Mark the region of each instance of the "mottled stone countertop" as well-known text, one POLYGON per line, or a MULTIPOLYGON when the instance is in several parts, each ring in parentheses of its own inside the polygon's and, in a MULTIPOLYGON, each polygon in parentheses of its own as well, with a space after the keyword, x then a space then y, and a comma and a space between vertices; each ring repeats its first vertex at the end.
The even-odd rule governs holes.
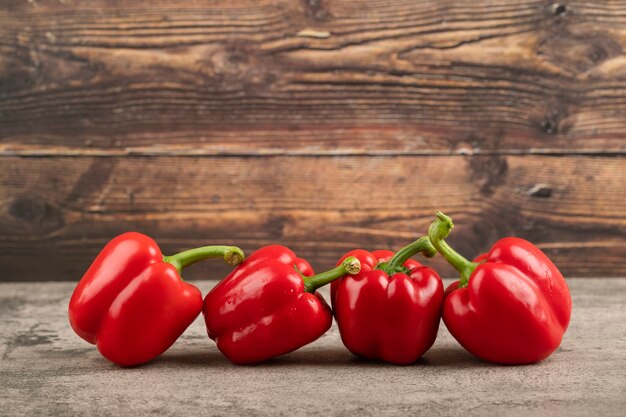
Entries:
MULTIPOLYGON (((67 323, 66 308, 74 283, 4 283, 0 287, 0 415, 83 416, 107 415, 116 416, 145 414, 168 415, 296 415, 307 414, 330 415, 404 415, 521 416, 530 415, 553 416, 623 416, 626 409, 626 279, 573 279, 569 281, 574 301, 572 322, 561 346, 555 354, 540 364, 516 367, 496 366, 479 361, 464 351, 442 325, 438 340, 422 360, 412 366, 398 366, 362 361, 352 356, 342 345, 336 327, 314 343, 298 351, 262 365, 247 367, 234 366, 222 357, 205 333, 202 321, 198 319, 172 348, 157 360, 138 368, 122 369, 104 360, 93 347, 77 337, 67 323)), ((206 293, 213 283, 199 281, 200 288, 206 293)))

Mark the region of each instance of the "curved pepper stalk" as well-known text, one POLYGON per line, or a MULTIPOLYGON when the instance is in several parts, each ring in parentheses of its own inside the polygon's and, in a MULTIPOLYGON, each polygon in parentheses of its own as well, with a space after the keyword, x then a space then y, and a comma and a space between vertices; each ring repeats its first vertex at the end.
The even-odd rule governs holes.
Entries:
POLYGON ((451 248, 445 241, 454 225, 451 218, 437 211, 437 218, 429 227, 429 236, 435 248, 460 274, 460 280, 447 287, 443 308, 443 320, 451 334, 466 350, 486 361, 510 365, 534 363, 543 360, 558 348, 570 321, 572 302, 566 281, 551 260, 538 248, 526 240, 515 237, 509 237, 498 240, 487 253, 479 256, 473 262, 466 259, 451 248))
POLYGON ((361 263, 356 257, 349 257, 344 259, 340 265, 328 271, 308 277, 303 277, 305 292, 314 293, 317 289, 346 275, 354 275, 360 272, 361 268, 361 263))
POLYGON ((226 263, 232 266, 237 266, 244 260, 244 253, 240 248, 232 246, 205 246, 184 251, 174 255, 163 257, 164 262, 170 263, 180 272, 186 267, 206 259, 222 257, 226 263))
POLYGON ((390 276, 396 273, 401 272, 406 274, 410 274, 410 269, 403 265, 411 258, 419 253, 428 258, 435 256, 437 252, 435 248, 432 244, 428 236, 423 236, 412 243, 404 247, 395 253, 388 262, 379 262, 374 269, 385 271, 390 276))
POLYGON ((467 287, 471 275, 479 263, 469 261, 457 252, 447 244, 444 239, 448 237, 454 226, 451 218, 439 211, 436 212, 437 219, 429 226, 428 234, 433 245, 440 254, 459 272, 461 277, 458 286, 460 288, 467 287))

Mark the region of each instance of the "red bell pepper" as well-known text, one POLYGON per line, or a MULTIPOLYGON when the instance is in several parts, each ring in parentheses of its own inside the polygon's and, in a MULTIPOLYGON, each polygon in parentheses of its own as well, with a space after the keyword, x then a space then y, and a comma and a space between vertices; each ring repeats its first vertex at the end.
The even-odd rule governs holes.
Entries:
POLYGON ((331 297, 333 309, 343 343, 354 354, 365 358, 381 360, 396 364, 408 364, 416 361, 432 346, 436 338, 441 315, 443 296, 443 284, 436 271, 408 258, 420 252, 429 257, 435 256, 436 251, 427 237, 423 237, 395 253, 387 250, 368 252, 360 249, 349 252, 341 258, 354 257, 360 260, 362 267, 361 272, 352 276, 345 276, 331 284, 331 297))
POLYGON ((360 269, 360 262, 354 258, 347 258, 340 266, 315 276, 308 262, 299 258, 287 247, 276 245, 270 245, 257 250, 249 256, 205 297, 203 311, 209 337, 216 342, 218 349, 234 364, 254 364, 293 351, 319 338, 329 329, 332 323, 332 312, 316 289, 346 274, 356 274, 360 269))
POLYGON ((202 295, 198 288, 183 281, 179 273, 184 267, 207 258, 222 257, 231 265, 238 265, 243 259, 244 255, 240 248, 227 246, 211 246, 194 249, 171 256, 164 257, 154 240, 140 233, 130 232, 118 236, 109 242, 95 259, 76 287, 69 303, 69 320, 72 327, 79 336, 90 343, 95 344, 102 355, 109 360, 122 366, 138 365, 154 358, 169 348, 200 313, 202 306, 202 295))
POLYGON ((451 218, 437 211, 437 219, 429 227, 429 236, 437 251, 460 273, 461 278, 446 289, 443 312, 443 320, 452 335, 469 352, 486 361, 504 364, 527 364, 543 360, 558 348, 570 321, 572 302, 566 281, 551 260, 538 248, 526 240, 515 237, 504 238, 496 242, 487 254, 479 256, 475 262, 470 262, 451 248, 444 240, 454 226, 451 218))

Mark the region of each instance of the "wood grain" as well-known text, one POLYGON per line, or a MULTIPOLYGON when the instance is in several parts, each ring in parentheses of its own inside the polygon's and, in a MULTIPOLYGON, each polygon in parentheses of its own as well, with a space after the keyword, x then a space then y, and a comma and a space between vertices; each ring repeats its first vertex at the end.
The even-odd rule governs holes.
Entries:
MULTIPOLYGON (((449 212, 458 223, 451 241, 466 255, 477 254, 500 236, 514 234, 536 241, 568 276, 626 276, 626 248, 626 2, 487 0, 461 1, 304 0, 74 1, 4 0, 0 8, 0 280, 78 279, 96 252, 114 235, 132 228, 155 236, 167 252, 212 242, 239 244, 248 251, 273 241, 291 245, 319 269, 330 267, 341 253, 356 246, 397 248, 425 230, 437 208, 449 212)), ((227 271, 218 261, 191 268, 189 278, 217 278, 227 271)), ((444 275, 453 275, 439 260, 432 261, 444 275)))
MULTIPOLYGON (((626 188, 623 159, 606 157, 489 156, 317 157, 48 157, 44 158, 4 157, 0 178, 0 262, 3 280, 78 279, 101 247, 116 234, 129 230, 139 230, 155 237, 166 253, 204 244, 217 243, 238 244, 248 252, 272 241, 292 246, 300 255, 311 259, 318 270, 330 268, 342 253, 352 248, 398 248, 425 232, 437 208, 449 213, 457 224, 449 241, 468 257, 482 252, 499 237, 515 234, 538 243, 567 276, 626 276, 626 188)), ((190 270, 188 278, 219 278, 227 270, 218 260, 190 270)), ((453 276, 453 272, 437 259, 427 262, 437 267, 444 276, 453 276)))
POLYGON ((624 155, 626 151, 626 1, 598 2, 568 1, 453 1, 309 0, 299 1, 257 0, 215 1, 51 2, 7 0, 0 3, 0 155, 310 155, 569 154, 624 155))

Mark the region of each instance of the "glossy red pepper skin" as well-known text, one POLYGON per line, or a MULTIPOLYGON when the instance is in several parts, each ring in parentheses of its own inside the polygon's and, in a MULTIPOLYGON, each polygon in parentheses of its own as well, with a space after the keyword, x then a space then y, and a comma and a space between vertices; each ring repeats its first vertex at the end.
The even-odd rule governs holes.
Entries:
POLYGON ((437 336, 441 314, 444 290, 442 282, 436 271, 410 259, 403 264, 409 271, 390 274, 382 270, 375 269, 378 264, 389 262, 394 253, 387 250, 369 252, 362 250, 355 250, 347 253, 344 257, 353 256, 361 261, 362 268, 360 273, 353 276, 346 276, 332 283, 331 296, 334 313, 344 345, 355 355, 402 365, 415 362, 432 346, 437 336))
POLYGON ((198 288, 182 280, 175 265, 164 261, 164 257, 156 242, 149 237, 140 233, 130 232, 118 236, 109 242, 96 258, 78 284, 71 298, 68 311, 70 324, 77 334, 90 343, 95 344, 102 355, 109 360, 122 366, 130 366, 142 364, 156 357, 169 348, 200 313, 202 306, 202 295, 198 288))
MULTIPOLYGON (((546 358, 559 347, 571 317, 572 302, 567 284, 561 273, 547 256, 533 244, 521 238, 509 237, 497 241, 488 253, 480 256, 470 266, 467 286, 463 287, 463 279, 452 284, 447 288, 444 302, 443 319, 448 330, 466 350, 485 361, 511 365, 535 363, 546 358)), ((434 246, 438 246, 436 239, 431 236, 434 246)))
POLYGON ((204 301, 203 312, 209 337, 216 342, 218 349, 234 364, 255 364, 291 352, 319 338, 332 326, 332 314, 330 308, 319 293, 306 292, 303 277, 313 276, 313 270, 308 262, 298 257, 289 249, 283 246, 272 245, 261 248, 250 255, 222 281, 207 294, 204 301))

